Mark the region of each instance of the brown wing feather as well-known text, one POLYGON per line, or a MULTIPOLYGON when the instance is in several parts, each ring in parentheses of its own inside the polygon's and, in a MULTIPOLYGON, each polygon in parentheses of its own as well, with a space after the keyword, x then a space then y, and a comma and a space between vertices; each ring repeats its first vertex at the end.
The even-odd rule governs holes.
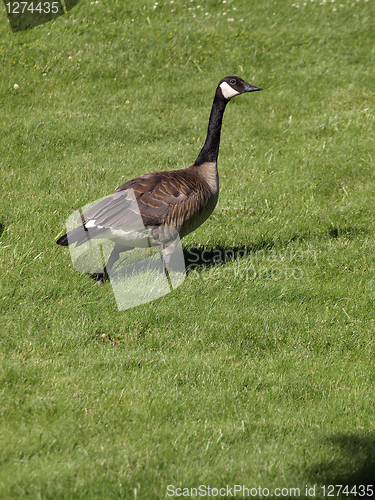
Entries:
MULTIPOLYGON (((139 226, 139 212, 144 226, 158 226, 166 223, 175 225, 178 229, 185 222, 204 201, 202 197, 202 190, 203 184, 185 170, 165 172, 159 172, 143 175, 127 182, 117 188, 113 194, 85 212, 82 217, 86 223, 91 220, 95 220, 95 225, 122 228, 139 226), (133 189, 137 204, 126 193, 129 189, 133 189), (186 204, 189 200, 190 210, 186 211, 186 204)), ((81 217, 77 222, 82 223, 81 217)))
POLYGON ((126 191, 124 190, 133 189, 137 200, 139 209, 144 225, 151 226, 157 226, 164 223, 168 214, 175 211, 180 204, 195 196, 199 188, 197 181, 191 176, 187 175, 186 170, 177 170, 179 171, 160 172, 148 174, 142 176, 136 179, 129 181, 117 188, 115 192, 126 191))
POLYGON ((84 213, 76 223, 80 223, 84 222, 87 223, 91 220, 95 220, 95 225, 109 227, 137 227, 142 226, 142 221, 139 214, 139 211, 137 202, 129 197, 127 192, 119 193, 116 192, 111 195, 92 207, 84 213), (126 215, 126 223, 124 226, 124 215, 126 215))

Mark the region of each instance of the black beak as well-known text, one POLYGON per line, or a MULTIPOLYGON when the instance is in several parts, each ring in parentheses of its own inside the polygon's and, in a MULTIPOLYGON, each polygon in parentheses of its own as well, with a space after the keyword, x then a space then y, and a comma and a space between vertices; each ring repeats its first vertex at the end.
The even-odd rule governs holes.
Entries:
POLYGON ((245 87, 244 92, 248 92, 261 91, 262 89, 262 88, 255 86, 254 86, 250 84, 245 82, 245 87))

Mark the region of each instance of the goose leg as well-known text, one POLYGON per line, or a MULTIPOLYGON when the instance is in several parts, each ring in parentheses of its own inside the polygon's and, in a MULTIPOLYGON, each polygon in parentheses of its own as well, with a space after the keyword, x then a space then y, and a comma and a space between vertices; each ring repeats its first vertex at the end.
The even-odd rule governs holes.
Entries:
POLYGON ((111 253, 105 266, 104 265, 103 273, 99 274, 98 277, 99 277, 98 284, 102 284, 103 283, 109 279, 109 273, 112 268, 114 264, 118 259, 119 257, 119 253, 120 253, 117 245, 115 245, 111 253))
POLYGON ((173 289, 172 283, 171 279, 168 268, 169 268, 171 257, 171 253, 173 250, 173 246, 170 244, 164 244, 162 247, 162 258, 164 274, 165 274, 170 290, 171 292, 173 289))
POLYGON ((104 268, 104 270, 103 274, 99 276, 100 278, 98 282, 99 284, 103 283, 109 279, 109 274, 113 266, 119 258, 119 254, 126 251, 131 250, 134 248, 132 247, 123 247, 115 244, 115 245, 112 251, 104 268))
POLYGON ((170 260, 170 256, 169 254, 167 255, 163 254, 163 267, 166 278, 167 276, 168 282, 170 279, 169 273, 168 269, 170 260))

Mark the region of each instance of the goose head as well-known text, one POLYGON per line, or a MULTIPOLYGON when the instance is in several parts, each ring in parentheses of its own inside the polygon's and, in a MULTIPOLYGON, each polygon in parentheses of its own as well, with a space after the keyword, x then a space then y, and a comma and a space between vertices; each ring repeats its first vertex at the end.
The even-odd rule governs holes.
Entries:
POLYGON ((228 101, 235 96, 247 92, 259 91, 263 89, 252 85, 246 82, 241 78, 237 76, 227 76, 220 81, 217 90, 224 98, 224 99, 228 101))

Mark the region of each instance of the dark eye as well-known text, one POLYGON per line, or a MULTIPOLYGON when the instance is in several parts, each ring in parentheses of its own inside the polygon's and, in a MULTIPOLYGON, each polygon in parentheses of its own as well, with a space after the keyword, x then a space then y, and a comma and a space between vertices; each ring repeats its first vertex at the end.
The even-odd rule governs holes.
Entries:
POLYGON ((236 80, 235 79, 231 79, 230 82, 231 85, 235 85, 236 84, 236 80))

